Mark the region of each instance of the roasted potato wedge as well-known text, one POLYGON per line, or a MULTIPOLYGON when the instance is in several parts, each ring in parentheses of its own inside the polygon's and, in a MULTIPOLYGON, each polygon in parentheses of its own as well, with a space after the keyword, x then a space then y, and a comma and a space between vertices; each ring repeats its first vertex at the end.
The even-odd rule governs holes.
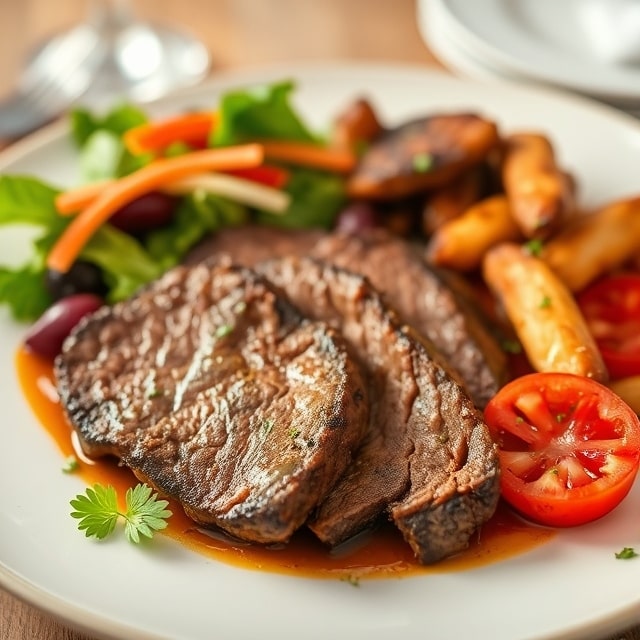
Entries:
POLYGON ((562 224, 575 208, 575 182, 557 165, 553 148, 546 136, 538 133, 518 133, 507 136, 504 142, 502 169, 503 188, 509 200, 515 220, 526 237, 547 237, 562 224))
POLYGON ((503 195, 497 195, 481 201, 472 206, 460 216, 442 225, 433 235, 427 246, 426 254, 428 261, 438 266, 446 267, 459 271, 470 271, 479 267, 486 252, 492 247, 503 242, 516 241, 521 238, 521 233, 512 216, 507 198, 503 195))
POLYGON ((534 369, 541 372, 566 372, 589 377, 602 382, 608 380, 608 372, 584 318, 571 293, 545 262, 513 243, 505 243, 495 247, 486 254, 483 263, 484 279, 503 307, 534 369))
POLYGON ((541 256, 545 261, 570 289, 576 293, 600 276, 623 264, 640 251, 640 196, 614 202, 603 207, 593 214, 580 216, 544 245, 541 256))
POLYGON ((353 148, 358 149, 361 145, 369 143, 376 138, 383 132, 383 128, 372 105, 365 98, 359 98, 352 103, 334 120, 332 132, 332 141, 335 146, 353 148))
POLYGON ((499 142, 498 131, 495 123, 473 114, 447 114, 430 116, 409 122, 387 131, 373 141, 364 154, 348 182, 347 188, 350 196, 356 199, 389 200, 410 196, 448 183, 468 169, 482 161, 499 142))
POLYGON ((421 224, 423 233, 427 236, 431 235, 444 224, 458 217, 474 204, 481 200, 486 192, 487 175, 488 169, 482 164, 468 170, 453 182, 440 188, 428 196, 422 209, 421 224))

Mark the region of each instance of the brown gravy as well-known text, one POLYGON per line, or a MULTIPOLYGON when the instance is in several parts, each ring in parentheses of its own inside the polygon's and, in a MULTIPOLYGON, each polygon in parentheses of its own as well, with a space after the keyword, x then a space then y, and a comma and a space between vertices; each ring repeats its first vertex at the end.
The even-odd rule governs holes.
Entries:
MULTIPOLYGON (((525 523, 501 504, 493 518, 485 526, 466 552, 429 567, 420 566, 415 560, 411 550, 396 530, 390 525, 365 533, 330 551, 305 530, 299 531, 288 544, 275 547, 264 547, 238 542, 220 534, 201 530, 187 517, 177 503, 171 501, 172 516, 164 533, 190 549, 220 561, 245 568, 319 578, 332 578, 354 581, 364 578, 401 577, 418 574, 467 570, 503 560, 530 550, 550 540, 555 535, 552 531, 525 523)), ((51 363, 21 348, 16 357, 17 372, 23 392, 35 415, 57 444, 64 458, 73 455, 79 460, 78 474, 88 483, 112 484, 120 496, 124 496, 126 489, 138 483, 132 473, 112 460, 89 460, 80 452, 58 400, 51 363)))

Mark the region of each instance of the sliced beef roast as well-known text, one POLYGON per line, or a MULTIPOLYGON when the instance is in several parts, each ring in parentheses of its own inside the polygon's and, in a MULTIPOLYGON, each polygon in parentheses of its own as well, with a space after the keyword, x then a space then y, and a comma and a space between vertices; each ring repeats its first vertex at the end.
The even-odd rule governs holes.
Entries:
POLYGON ((193 264, 212 257, 228 256, 234 263, 250 267, 264 260, 291 255, 309 255, 318 241, 326 235, 325 231, 314 229, 306 230, 283 229, 267 226, 244 226, 225 228, 207 237, 192 250, 185 260, 185 264, 193 264))
POLYGON ((264 259, 288 256, 313 256, 366 276, 400 315, 403 321, 412 325, 415 330, 432 341, 465 385, 477 406, 482 408, 505 381, 507 364, 505 354, 483 320, 481 311, 473 305, 473 296, 464 291, 452 274, 430 268, 410 243, 381 229, 373 230, 358 236, 325 233, 317 231, 290 231, 264 227, 244 228, 221 230, 195 250, 189 258, 189 262, 196 262, 209 256, 227 255, 232 262, 251 267, 264 259))
POLYGON ((310 527, 323 542, 334 545, 357 533, 387 510, 422 563, 431 563, 466 548, 472 535, 494 512, 499 494, 498 460, 495 448, 480 415, 465 392, 438 363, 428 345, 401 323, 365 278, 316 260, 301 258, 285 258, 258 265, 257 269, 282 290, 304 314, 339 327, 352 351, 360 361, 368 377, 371 408, 369 429, 356 458, 309 522, 310 527))
POLYGON ((66 342, 55 366, 62 403, 87 455, 113 454, 162 493, 180 500, 189 516, 202 525, 215 525, 242 539, 264 543, 286 541, 333 486, 352 460, 352 452, 361 439, 368 420, 367 389, 339 334, 324 323, 306 320, 266 282, 247 269, 202 263, 193 267, 178 267, 128 301, 101 310, 81 323, 66 342))
POLYGON ((452 287, 453 277, 428 266, 413 247, 408 242, 379 229, 358 236, 335 234, 327 235, 314 246, 313 256, 367 277, 375 288, 382 293, 389 304, 397 310, 403 320, 432 342, 448 363, 459 375, 477 406, 482 408, 505 381, 507 366, 505 354, 483 320, 480 310, 472 307, 471 296, 460 295, 459 286, 452 287))

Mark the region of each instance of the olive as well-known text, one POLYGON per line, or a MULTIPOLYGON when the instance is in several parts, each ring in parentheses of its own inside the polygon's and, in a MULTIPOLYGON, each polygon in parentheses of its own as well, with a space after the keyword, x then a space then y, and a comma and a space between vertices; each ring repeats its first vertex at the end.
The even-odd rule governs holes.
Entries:
POLYGON ((68 272, 64 273, 52 270, 48 270, 45 277, 45 285, 48 291, 54 300, 58 300, 73 295, 80 293, 91 293, 102 296, 106 293, 107 289, 103 279, 101 270, 95 265, 86 261, 78 260, 72 266, 68 272))
POLYGON ((104 304, 102 299, 94 294, 82 293, 63 298, 52 305, 44 313, 34 324, 27 333, 25 343, 32 351, 47 358, 53 359, 60 352, 64 341, 71 331, 82 318, 98 309, 104 304))
POLYGON ((130 202, 117 211, 109 220, 110 224, 130 234, 137 234, 166 225, 171 221, 179 198, 171 195, 156 191, 152 191, 130 202))
POLYGON ((349 204, 338 214, 335 225, 335 229, 340 232, 351 235, 355 235, 379 225, 378 214, 371 204, 364 202, 354 202, 349 204))

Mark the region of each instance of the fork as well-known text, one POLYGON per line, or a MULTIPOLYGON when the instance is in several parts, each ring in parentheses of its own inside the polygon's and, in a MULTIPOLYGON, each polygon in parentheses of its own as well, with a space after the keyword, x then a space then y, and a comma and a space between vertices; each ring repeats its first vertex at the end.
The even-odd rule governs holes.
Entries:
POLYGON ((50 41, 36 53, 26 68, 15 93, 0 104, 0 139, 11 140, 18 138, 34 130, 58 116, 86 91, 93 79, 94 73, 106 54, 94 29, 87 25, 82 25, 50 41))

